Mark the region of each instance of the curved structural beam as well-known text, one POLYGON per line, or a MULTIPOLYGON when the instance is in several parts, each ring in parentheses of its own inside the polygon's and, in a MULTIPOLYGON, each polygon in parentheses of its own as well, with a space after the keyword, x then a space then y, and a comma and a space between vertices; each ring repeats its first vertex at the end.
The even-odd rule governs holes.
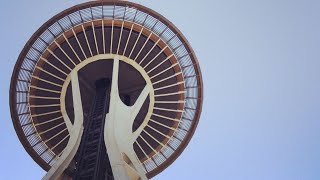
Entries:
POLYGON ((61 156, 42 179, 43 180, 55 180, 59 178, 63 173, 64 171, 69 165, 73 159, 79 147, 83 131, 83 117, 84 119, 83 112, 79 83, 77 71, 75 71, 70 74, 71 78, 72 89, 72 93, 74 109, 74 113, 75 117, 74 124, 72 125, 69 118, 66 118, 68 114, 64 113, 63 114, 64 120, 67 125, 67 126, 70 136, 68 143, 61 156))
POLYGON ((140 127, 136 132, 132 132, 132 128, 134 120, 136 117, 146 99, 153 90, 151 83, 147 83, 134 105, 130 107, 124 104, 120 98, 119 93, 118 85, 119 63, 119 56, 116 56, 114 60, 112 79, 112 83, 110 97, 110 105, 109 112, 106 117, 105 130, 104 136, 108 154, 115 180, 124 180, 143 179, 147 179, 144 168, 137 157, 133 148, 133 144, 136 140, 137 136, 135 134, 140 134, 140 127))

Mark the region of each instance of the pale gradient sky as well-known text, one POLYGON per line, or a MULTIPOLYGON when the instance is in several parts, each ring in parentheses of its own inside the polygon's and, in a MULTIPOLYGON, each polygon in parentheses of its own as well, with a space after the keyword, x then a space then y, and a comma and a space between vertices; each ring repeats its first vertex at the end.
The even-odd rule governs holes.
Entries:
MULTIPOLYGON (((205 96, 202 116, 197 130, 191 142, 182 155, 168 168, 162 173, 154 178, 155 180, 174 179, 237 180, 320 180, 320 14, 320 0, 204 0, 200 1, 148 0, 135 1, 155 10, 173 22, 185 35, 193 47, 199 60, 203 75, 205 96)), ((0 5, 0 17, 1 21, 0 40, 1 63, 0 68, 1 79, 0 94, 1 108, 0 143, 0 179, 20 179, 31 180, 40 179, 45 173, 27 154, 18 140, 10 118, 8 96, 11 73, 16 60, 25 43, 42 24, 54 15, 68 7, 86 1, 80 0, 49 0, 7 1, 1 0, 0 5)))

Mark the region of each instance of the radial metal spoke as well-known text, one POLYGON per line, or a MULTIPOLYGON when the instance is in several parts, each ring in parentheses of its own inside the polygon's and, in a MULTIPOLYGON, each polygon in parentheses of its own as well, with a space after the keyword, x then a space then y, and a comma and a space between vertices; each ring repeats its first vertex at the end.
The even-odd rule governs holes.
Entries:
POLYGON ((152 33, 150 33, 150 34, 146 40, 143 45, 140 49, 137 55, 135 56, 134 61, 136 61, 142 51, 145 47, 147 43, 152 35, 152 33))
POLYGON ((31 98, 40 99, 47 99, 56 100, 60 100, 60 98, 58 97, 53 97, 39 96, 30 95, 27 97, 31 98))
POLYGON ((63 74, 67 76, 68 74, 63 71, 62 70, 51 63, 46 59, 42 57, 39 58, 41 59, 54 68, 63 74))
MULTIPOLYGON (((141 138, 147 145, 156 155, 157 153, 157 152, 149 143, 149 142, 144 139, 142 135, 138 136, 141 137, 141 138)), ((151 160, 153 158, 149 156, 151 160)))
POLYGON ((44 134, 54 129, 55 129, 60 126, 66 123, 63 122, 53 127, 48 129, 45 131, 40 132, 39 135, 40 137, 43 133, 44 134))
MULTIPOLYGON (((131 26, 131 27, 128 38, 127 39, 125 47, 123 53, 124 56, 127 49, 128 43, 129 43, 132 32, 134 25, 133 23, 131 26)), ((129 57, 130 57, 130 56, 129 55, 129 57)))
POLYGON ((47 71, 40 67, 36 66, 34 67, 45 73, 57 79, 62 81, 63 83, 64 81, 65 80, 61 78, 56 75, 53 74, 47 71))
POLYGON ((93 22, 91 22, 93 31, 94 38, 96 50, 98 55, 99 53, 100 55, 98 46, 97 41, 95 27, 93 22))
POLYGON ((83 32, 88 48, 92 58, 93 55, 90 44, 88 40, 86 32, 83 24, 81 25, 83 32))
POLYGON ((55 54, 54 52, 49 49, 47 49, 48 52, 56 58, 54 59, 56 59, 68 69, 71 71, 73 70, 67 65, 56 55, 55 54))
POLYGON ((36 76, 32 76, 32 78, 34 78, 43 82, 45 82, 52 85, 59 87, 63 88, 62 87, 62 85, 55 83, 52 82, 41 78, 36 76))
POLYGON ((31 105, 28 107, 33 108, 40 108, 53 107, 57 107, 61 105, 59 104, 48 104, 46 105, 31 105))
POLYGON ((172 118, 158 114, 154 113, 152 115, 162 118, 173 121, 177 122, 181 122, 180 121, 179 119, 172 118))
POLYGON ((87 57, 80 42, 74 30, 74 28, 72 28, 72 31, 75 38, 77 42, 79 47, 80 47, 81 51, 83 54, 86 60, 87 58, 87 57))
MULTIPOLYGON (((48 139, 44 141, 46 143, 52 140, 53 139, 67 130, 67 128, 65 128, 58 133, 54 135, 48 139)), ((52 149, 51 148, 51 150, 52 150, 52 149)))
POLYGON ((62 111, 58 110, 57 111, 53 111, 45 113, 38 114, 34 114, 30 116, 32 117, 38 117, 48 115, 54 114, 62 111))
POLYGON ((73 47, 70 43, 68 39, 65 35, 66 34, 62 34, 65 40, 70 48, 73 52, 74 54, 77 58, 80 63, 82 62, 82 61, 78 55, 73 47))
POLYGON ((137 38, 132 49, 131 50, 131 51, 128 57, 131 58, 131 56, 136 46, 143 31, 143 29, 142 27, 137 38))
POLYGON ((102 16, 102 34, 103 46, 103 50, 104 54, 106 54, 105 43, 105 29, 104 20, 102 16))
POLYGON ((149 133, 144 129, 142 130, 150 137, 154 140, 160 145, 163 147, 164 147, 166 146, 152 135, 149 133))
POLYGON ((147 126, 159 134, 168 139, 171 139, 171 137, 163 133, 155 128, 148 124, 147 126))
POLYGON ((151 79, 155 78, 167 71, 171 69, 177 65, 179 64, 177 63, 176 63, 172 65, 158 73, 150 78, 151 79))
POLYGON ((35 86, 34 87, 33 85, 29 87, 31 88, 44 91, 49 92, 60 94, 60 91, 51 90, 51 89, 42 88, 35 86))
POLYGON ((184 82, 182 81, 180 82, 171 84, 171 85, 164 86, 159 88, 153 89, 156 91, 164 89, 173 87, 179 85, 184 84, 184 82))
POLYGON ((184 112, 184 110, 170 109, 164 108, 154 107, 155 110, 167 111, 172 112, 182 112, 180 113, 184 112))
POLYGON ((137 140, 136 143, 141 150, 145 156, 145 157, 149 159, 150 158, 146 153, 137 140))
POLYGON ((110 54, 112 54, 113 45, 113 41, 114 27, 114 20, 112 20, 111 34, 111 38, 110 47, 110 54))
POLYGON ((38 126, 45 124, 56 121, 64 117, 62 116, 57 117, 49 120, 47 120, 46 121, 39 123, 33 125, 38 126))
POLYGON ((155 101, 155 103, 164 104, 183 104, 186 102, 184 101, 155 101))
POLYGON ((152 68, 152 69, 147 72, 147 74, 149 74, 154 70, 156 69, 168 60, 173 56, 175 55, 173 54, 172 54, 169 56, 156 66, 152 68))
POLYGON ((52 151, 58 146, 65 140, 69 137, 71 136, 69 134, 67 135, 54 146, 51 148, 52 151))
POLYGON ((186 93, 186 91, 180 91, 171 93, 160 94, 156 94, 155 97, 163 97, 167 96, 178 95, 186 93))
POLYGON ((140 64, 145 60, 152 51, 157 45, 161 39, 159 38, 154 44, 150 50, 149 49, 148 53, 145 54, 144 57, 139 63, 140 64))
POLYGON ((158 58, 158 57, 162 52, 163 54, 163 50, 164 52, 168 46, 167 45, 154 57, 152 57, 154 58, 150 60, 144 67, 145 70, 156 58, 158 58))
POLYGON ((171 130, 176 131, 176 129, 168 126, 164 124, 158 122, 152 119, 150 119, 150 121, 155 123, 161 126, 171 130))
POLYGON ((152 84, 155 85, 159 83, 163 82, 167 80, 177 76, 183 73, 181 72, 177 72, 179 73, 176 73, 170 76, 158 81, 152 84))
POLYGON ((119 54, 119 51, 122 37, 124 23, 124 19, 122 22, 121 29, 119 37, 118 45, 116 54, 119 54))
POLYGON ((63 49, 59 44, 60 43, 55 42, 57 41, 55 39, 54 42, 57 46, 69 60, 75 67, 76 65, 70 57, 63 49))

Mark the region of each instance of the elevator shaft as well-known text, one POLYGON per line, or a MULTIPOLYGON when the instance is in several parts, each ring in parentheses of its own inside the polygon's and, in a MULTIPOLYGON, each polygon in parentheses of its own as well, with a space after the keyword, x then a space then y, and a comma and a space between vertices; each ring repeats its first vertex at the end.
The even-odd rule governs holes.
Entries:
POLYGON ((96 82, 96 93, 92 105, 90 115, 85 124, 84 131, 79 150, 76 159, 76 166, 73 178, 75 180, 114 180, 111 167, 105 145, 104 140, 104 127, 106 114, 107 114, 109 109, 110 95, 110 83, 108 79, 103 79, 96 82))

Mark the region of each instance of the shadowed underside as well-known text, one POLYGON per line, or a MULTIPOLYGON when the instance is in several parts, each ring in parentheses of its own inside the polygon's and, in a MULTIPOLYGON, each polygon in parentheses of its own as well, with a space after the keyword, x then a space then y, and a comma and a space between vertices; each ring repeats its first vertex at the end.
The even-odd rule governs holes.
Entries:
POLYGON ((133 122, 131 129, 134 133, 142 126, 141 131, 132 144, 133 149, 148 178, 160 172, 173 162, 186 146, 194 132, 200 116, 202 101, 202 83, 200 70, 195 56, 190 46, 181 33, 168 20, 151 10, 136 4, 122 1, 96 1, 79 5, 66 10, 51 19, 36 32, 27 43, 20 55, 12 76, 10 92, 10 103, 13 122, 20 140, 28 152, 41 167, 47 170, 57 162, 63 153, 70 139, 70 130, 62 112, 70 119, 71 126, 76 122, 75 111, 71 82, 66 80, 76 68, 80 87, 84 124, 88 120, 93 99, 95 95, 95 81, 104 78, 112 80, 114 68, 114 55, 120 56, 118 79, 119 94, 123 102, 130 100, 128 105, 133 106, 149 80, 153 91, 143 103, 133 122), (141 70, 145 73, 146 78, 141 74, 141 70), (105 54, 111 56, 100 56, 105 54))

